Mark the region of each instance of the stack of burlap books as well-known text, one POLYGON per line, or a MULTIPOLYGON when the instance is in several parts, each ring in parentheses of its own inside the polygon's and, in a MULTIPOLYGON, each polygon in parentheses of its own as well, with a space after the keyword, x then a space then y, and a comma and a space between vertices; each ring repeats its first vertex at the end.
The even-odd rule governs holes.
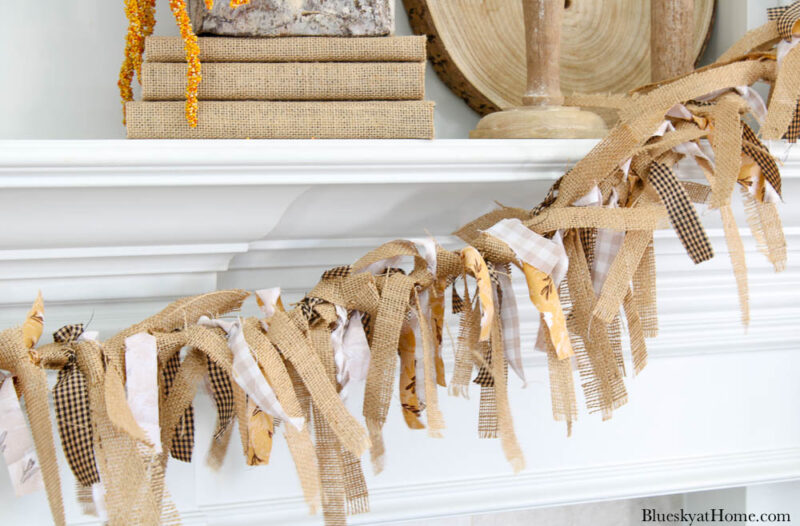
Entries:
POLYGON ((184 116, 186 67, 183 43, 179 37, 147 37, 145 45, 145 61, 142 68, 142 100, 126 104, 128 138, 210 139, 227 138, 343 138, 362 139, 385 138, 433 138, 433 102, 424 101, 425 37, 302 37, 245 38, 223 37, 199 37, 202 80, 199 90, 198 126, 191 129, 184 116))

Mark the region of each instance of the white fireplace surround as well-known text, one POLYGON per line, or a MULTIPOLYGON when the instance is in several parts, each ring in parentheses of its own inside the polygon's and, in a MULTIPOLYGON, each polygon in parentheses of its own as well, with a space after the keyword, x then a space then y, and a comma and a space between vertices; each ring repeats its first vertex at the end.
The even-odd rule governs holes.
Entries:
MULTIPOLYGON (((499 203, 530 208, 537 204, 553 181, 592 148, 594 140, 426 141, 0 141, 0 328, 20 322, 38 289, 45 295, 47 334, 68 322, 87 321, 105 337, 159 310, 175 297, 235 286, 248 289, 282 286, 287 301, 297 301, 326 268, 351 262, 385 240, 433 235, 446 247, 460 246, 450 232, 499 203)), ((532 349, 537 323, 522 282, 517 279, 526 370, 530 382, 526 390, 511 378, 512 412, 529 467, 516 477, 504 461, 499 441, 477 439, 477 390, 468 401, 440 394, 447 427, 442 441, 404 428, 396 406, 389 415, 386 472, 374 477, 366 457, 372 512, 351 518, 353 525, 759 484, 800 478, 800 272, 796 248, 800 235, 800 152, 781 143, 771 144, 781 161, 785 204, 781 210, 789 251, 787 270, 777 275, 757 249, 739 214, 749 270, 752 320, 748 331, 741 327, 735 286, 717 213, 708 210, 703 217, 716 251, 715 259, 694 267, 671 231, 656 232, 660 336, 649 341, 650 363, 640 376, 627 379, 631 401, 606 422, 582 409, 572 437, 566 438, 564 424, 552 421, 545 363, 532 349)), ((308 517, 284 440, 277 439, 270 467, 246 468, 234 440, 223 470, 214 474, 203 461, 213 422, 210 400, 198 397, 198 440, 193 465, 169 462, 168 486, 187 524, 322 524, 321 516, 308 517)), ((6 475, 0 475, 0 502, 6 522, 49 522, 46 501, 40 494, 15 500, 6 475)), ((94 523, 76 510, 67 465, 62 461, 62 477, 70 524, 94 523)), ((244 313, 255 313, 249 301, 244 313)))

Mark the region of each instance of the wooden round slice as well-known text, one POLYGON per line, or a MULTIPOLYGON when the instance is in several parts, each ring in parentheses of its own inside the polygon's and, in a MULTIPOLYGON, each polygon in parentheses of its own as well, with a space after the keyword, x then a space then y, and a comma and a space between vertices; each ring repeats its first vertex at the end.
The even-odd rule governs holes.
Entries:
MULTIPOLYGON (((428 52, 434 68, 448 86, 474 109, 482 114, 520 105, 525 88, 526 74, 522 5, 520 0, 403 0, 413 29, 418 34, 428 34, 428 52)), ((623 93, 650 82, 650 2, 646 0, 566 0, 562 35, 561 58, 561 88, 564 93, 623 93)), ((715 0, 695 0, 693 49, 695 58, 702 54, 713 22, 715 0)))

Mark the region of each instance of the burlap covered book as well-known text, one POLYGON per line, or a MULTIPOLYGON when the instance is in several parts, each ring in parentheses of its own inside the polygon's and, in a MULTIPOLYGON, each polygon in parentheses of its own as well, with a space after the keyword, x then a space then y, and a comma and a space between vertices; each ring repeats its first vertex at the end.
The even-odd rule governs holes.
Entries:
POLYGON ((193 129, 187 124, 184 113, 185 103, 181 101, 159 102, 128 102, 126 106, 128 139, 273 139, 284 138, 291 139, 330 138, 353 139, 432 139, 434 135, 433 101, 370 101, 360 102, 346 101, 304 102, 272 101, 200 101, 199 106, 198 125, 193 129))
MULTIPOLYGON (((324 63, 205 63, 202 67, 203 78, 197 95, 200 100, 422 100, 424 96, 425 62, 384 62, 354 63, 328 62, 324 63)), ((142 65, 142 99, 147 100, 180 100, 184 98, 186 87, 186 65, 179 63, 163 63, 147 62, 142 65)))
MULTIPOLYGON (((267 38, 198 37, 201 63, 216 62, 422 62, 426 60, 426 36, 401 36, 397 37, 354 38, 304 37, 267 38)), ((180 37, 150 36, 145 40, 145 59, 149 62, 186 62, 186 57, 183 43, 180 37)))

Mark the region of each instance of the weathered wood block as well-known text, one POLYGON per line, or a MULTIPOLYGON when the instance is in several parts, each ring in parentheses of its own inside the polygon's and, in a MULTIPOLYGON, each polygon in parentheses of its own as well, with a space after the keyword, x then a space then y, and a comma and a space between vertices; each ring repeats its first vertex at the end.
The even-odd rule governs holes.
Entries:
POLYGON ((231 10, 228 0, 216 0, 210 11, 205 8, 203 0, 188 0, 188 7, 194 30, 198 34, 237 36, 381 36, 394 34, 394 0, 252 0, 246 5, 231 10))

